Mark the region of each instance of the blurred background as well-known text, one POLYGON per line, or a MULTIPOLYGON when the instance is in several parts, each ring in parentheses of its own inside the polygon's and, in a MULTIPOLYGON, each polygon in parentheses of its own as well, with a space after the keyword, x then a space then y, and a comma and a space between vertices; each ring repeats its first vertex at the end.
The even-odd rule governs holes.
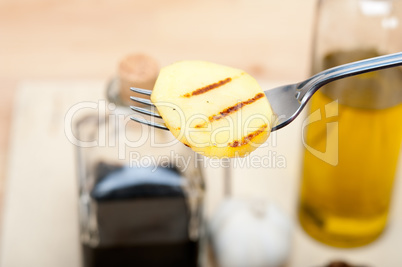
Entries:
POLYGON ((111 1, 33 1, 27 0, 15 1, 1 0, 0 5, 0 21, 1 33, 0 37, 1 121, 1 183, 5 180, 9 136, 15 92, 19 82, 29 80, 80 79, 108 79, 116 73, 118 63, 126 54, 139 52, 149 54, 156 58, 161 66, 185 59, 200 59, 228 65, 244 69, 252 75, 277 80, 296 81, 308 76, 308 69, 314 5, 315 1, 248 1, 244 0, 212 1, 128 1, 123 0, 111 1))
MULTIPOLYGON (((105 94, 105 89, 110 79, 116 76, 119 62, 130 53, 142 53, 152 56, 161 67, 179 60, 195 59, 210 61, 242 69, 258 79, 264 88, 299 81, 309 77, 310 73, 314 18, 317 0, 218 0, 56 0, 0 0, 0 230, 0 256, 8 256, 0 260, 1 266, 79 266, 78 234, 76 228, 68 230, 69 215, 75 212, 75 153, 64 138, 64 124, 65 109, 58 111, 57 106, 68 106, 80 101, 96 100, 105 94), (59 207, 69 207, 57 219, 51 216, 59 207), (58 176, 59 180, 50 179, 36 183, 46 175, 58 176), (44 221, 47 226, 55 225, 55 229, 39 229, 44 221), (65 191, 59 186, 71 178, 65 191), (49 204, 49 208, 34 206, 43 203, 49 204), (32 218, 33 228, 29 228, 28 218, 32 218), (53 203, 55 199, 65 204, 60 205, 53 203), (43 241, 39 233, 44 233, 43 241)), ((374 266, 398 267, 402 260, 394 248, 400 244, 401 230, 398 229, 371 246, 347 251, 325 246, 311 239, 298 227, 296 210, 301 160, 301 119, 273 139, 271 145, 277 155, 286 158, 286 168, 263 170, 252 176, 246 171, 234 173, 232 193, 238 196, 255 196, 278 203, 294 224, 293 247, 284 266, 323 266, 333 260, 345 259, 374 266)), ((212 172, 206 178, 206 207, 208 216, 214 213, 223 197, 223 181, 212 172)))
POLYGON ((76 79, 108 79, 116 73, 119 61, 128 53, 146 53, 156 58, 161 66, 180 60, 189 59, 200 59, 242 68, 254 76, 277 80, 297 81, 306 77, 309 72, 310 47, 315 0, 298 1, 294 0, 275 1, 265 0, 182 1, 178 0, 160 1, 119 0, 115 1, 99 0, 70 1, 66 0, 51 1, 39 0, 0 0, 0 96, 1 150, 0 170, 3 184, 5 173, 13 104, 16 88, 21 81, 32 80, 76 79))

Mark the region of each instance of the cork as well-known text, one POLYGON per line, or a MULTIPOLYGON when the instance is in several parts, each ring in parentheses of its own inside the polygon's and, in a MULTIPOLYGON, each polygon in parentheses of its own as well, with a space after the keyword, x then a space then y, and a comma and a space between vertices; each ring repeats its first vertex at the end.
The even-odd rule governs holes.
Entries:
POLYGON ((118 75, 120 83, 120 87, 119 94, 120 98, 123 103, 129 105, 134 103, 130 100, 130 96, 145 97, 144 95, 138 94, 130 90, 130 87, 134 87, 152 90, 153 88, 159 73, 159 66, 157 61, 153 58, 147 55, 143 54, 130 54, 123 58, 120 62, 118 68, 118 75))

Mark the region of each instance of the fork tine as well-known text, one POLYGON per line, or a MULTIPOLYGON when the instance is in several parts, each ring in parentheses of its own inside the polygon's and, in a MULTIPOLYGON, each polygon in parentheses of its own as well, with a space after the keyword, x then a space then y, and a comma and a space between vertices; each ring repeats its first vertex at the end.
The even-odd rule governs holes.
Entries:
POLYGON ((130 87, 130 90, 137 93, 147 95, 149 96, 150 94, 151 96, 152 90, 149 90, 140 88, 130 87))
POLYGON ((163 118, 157 113, 156 113, 149 109, 145 108, 143 108, 135 106, 130 106, 131 109, 137 112, 148 115, 159 118, 163 118))
POLYGON ((130 96, 130 99, 139 103, 146 104, 144 105, 154 106, 154 104, 148 99, 137 97, 130 96))
POLYGON ((132 117, 130 117, 132 120, 146 125, 151 126, 156 128, 165 130, 169 130, 166 126, 162 124, 156 123, 146 120, 138 118, 132 117))

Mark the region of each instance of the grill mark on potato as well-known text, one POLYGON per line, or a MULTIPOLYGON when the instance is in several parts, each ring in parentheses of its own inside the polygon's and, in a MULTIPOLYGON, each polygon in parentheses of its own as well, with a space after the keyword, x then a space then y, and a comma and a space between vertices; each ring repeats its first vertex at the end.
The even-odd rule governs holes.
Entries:
POLYGON ((221 80, 215 83, 211 84, 208 85, 195 90, 193 92, 184 94, 184 95, 182 96, 190 98, 189 97, 202 94, 214 89, 215 89, 228 83, 233 80, 231 79, 233 78, 229 77, 228 78, 221 80))
POLYGON ((247 144, 254 138, 263 132, 268 126, 267 124, 266 124, 262 126, 257 130, 251 133, 244 137, 240 140, 236 140, 231 143, 228 143, 228 146, 233 147, 239 147, 247 144))
MULTIPOLYGON (((231 106, 227 108, 215 115, 209 116, 208 120, 211 122, 219 120, 235 112, 236 112, 243 107, 247 105, 251 104, 265 96, 263 93, 259 93, 252 98, 251 98, 245 101, 240 102, 235 105, 231 106)), ((194 127, 196 128, 202 128, 206 126, 206 121, 205 123, 199 124, 194 127)))

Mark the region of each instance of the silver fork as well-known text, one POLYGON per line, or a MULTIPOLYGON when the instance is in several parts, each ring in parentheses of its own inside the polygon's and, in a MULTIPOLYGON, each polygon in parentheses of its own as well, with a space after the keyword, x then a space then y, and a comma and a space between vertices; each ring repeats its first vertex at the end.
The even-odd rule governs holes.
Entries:
MULTIPOLYGON (((316 91, 324 85, 333 81, 352 76, 364 73, 402 65, 402 52, 371 58, 342 65, 322 71, 302 82, 278 87, 264 91, 267 98, 270 103, 275 114, 278 115, 278 121, 271 131, 275 131, 282 128, 292 122, 301 112, 316 91)), ((149 121, 141 118, 131 117, 132 120, 161 129, 169 130, 163 122, 156 122, 154 118, 163 119, 157 112, 156 108, 149 99, 137 97, 130 97, 133 101, 145 104, 148 108, 143 108, 136 106, 130 106, 134 111, 151 116, 151 120, 149 121)), ((137 88, 131 88, 132 91, 149 96, 153 91, 137 88)))

